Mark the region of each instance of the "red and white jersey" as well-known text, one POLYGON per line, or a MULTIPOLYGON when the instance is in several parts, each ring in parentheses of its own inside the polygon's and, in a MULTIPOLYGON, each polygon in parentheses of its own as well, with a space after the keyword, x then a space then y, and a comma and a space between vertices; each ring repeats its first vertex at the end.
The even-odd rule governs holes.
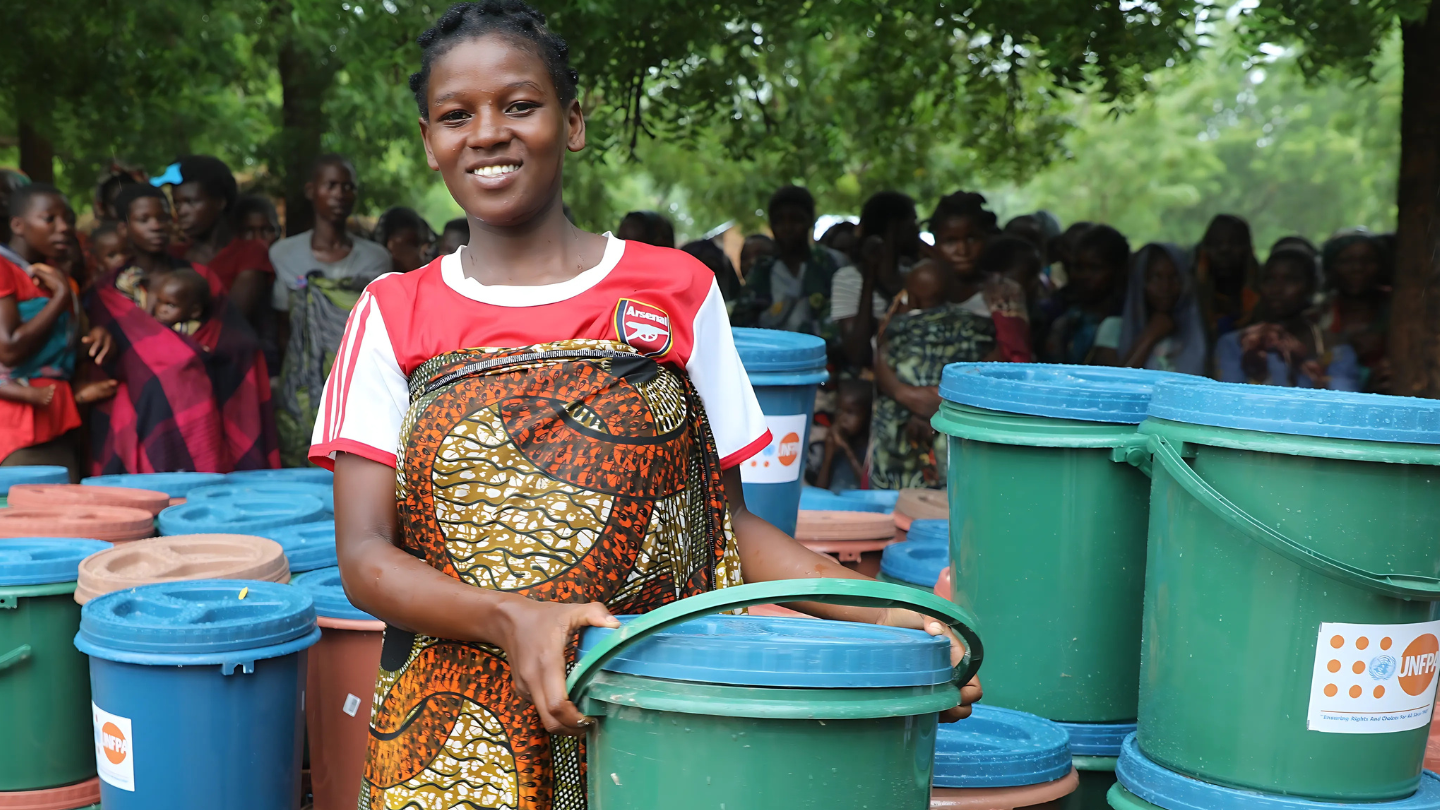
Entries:
POLYGON ((707 411, 723 468, 736 466, 769 445, 771 434, 735 347, 725 306, 711 270, 685 252, 608 237, 607 247, 600 263, 565 282, 539 286, 486 286, 463 274, 460 250, 409 273, 384 275, 368 285, 351 314, 320 403, 309 456, 313 462, 331 469, 336 451, 352 453, 391 466, 397 463, 402 419, 409 406, 408 375, 433 357, 466 348, 512 348, 573 339, 619 340, 690 377, 707 411))

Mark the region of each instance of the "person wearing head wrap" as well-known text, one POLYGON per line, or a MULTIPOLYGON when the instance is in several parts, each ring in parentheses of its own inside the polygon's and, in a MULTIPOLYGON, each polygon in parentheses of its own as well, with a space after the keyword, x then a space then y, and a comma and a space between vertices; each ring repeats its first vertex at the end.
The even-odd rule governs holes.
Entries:
POLYGON ((1197 293, 1208 333, 1213 338, 1225 334, 1251 322, 1253 311, 1259 299, 1256 283, 1259 267, 1255 254, 1250 226, 1243 218, 1230 214, 1219 214, 1212 219, 1196 249, 1195 277, 1197 293))
POLYGON ((1365 375, 1365 390, 1383 392, 1388 389, 1389 373, 1387 342, 1390 315, 1392 270, 1382 242, 1372 234, 1359 230, 1336 235, 1325 243, 1321 256, 1327 300, 1321 315, 1320 326, 1328 335, 1353 347, 1365 375))
POLYGON ((1206 373, 1207 341, 1195 289, 1189 255, 1177 245, 1169 243, 1149 243, 1137 252, 1131 267, 1123 312, 1118 356, 1123 366, 1202 375, 1206 373))

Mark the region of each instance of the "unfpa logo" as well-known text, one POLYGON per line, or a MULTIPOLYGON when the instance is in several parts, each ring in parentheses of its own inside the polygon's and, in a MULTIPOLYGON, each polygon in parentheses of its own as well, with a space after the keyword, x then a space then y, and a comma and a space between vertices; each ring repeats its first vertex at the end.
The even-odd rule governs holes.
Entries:
POLYGON ((1437 667, 1437 652, 1440 652, 1440 641, 1433 634, 1425 634, 1415 639, 1405 650, 1399 664, 1398 679, 1400 686, 1408 695, 1417 696, 1426 692, 1434 680, 1437 667))
POLYGON ((786 433, 776 447, 777 459, 781 465, 792 466, 799 457, 801 440, 798 434, 794 432, 786 433))
POLYGON ((125 736, 121 729, 112 722, 105 722, 101 729, 101 748, 106 758, 114 765, 120 765, 124 763, 130 752, 130 742, 125 736))

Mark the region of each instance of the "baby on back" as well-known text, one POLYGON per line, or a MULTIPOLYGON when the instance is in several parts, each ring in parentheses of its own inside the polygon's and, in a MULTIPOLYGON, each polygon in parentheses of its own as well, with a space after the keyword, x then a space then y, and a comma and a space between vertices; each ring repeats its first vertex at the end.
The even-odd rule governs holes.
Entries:
POLYGON ((149 286, 150 315, 162 324, 182 334, 194 334, 204 322, 211 304, 209 282, 193 269, 186 267, 176 269, 150 281, 149 286))

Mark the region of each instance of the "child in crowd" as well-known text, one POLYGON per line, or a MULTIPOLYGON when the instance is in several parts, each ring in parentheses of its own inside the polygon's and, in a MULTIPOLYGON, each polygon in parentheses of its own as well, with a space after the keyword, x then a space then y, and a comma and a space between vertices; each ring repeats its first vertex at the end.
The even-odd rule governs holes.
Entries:
POLYGON ((391 255, 391 272, 407 272, 421 267, 432 258, 432 247, 436 238, 432 228, 415 210, 407 207, 397 206, 385 211, 378 219, 373 236, 375 242, 386 248, 391 255))
POLYGON ((1258 300, 1256 277, 1258 269, 1250 227, 1244 219, 1230 214, 1219 214, 1213 218, 1196 250, 1195 278, 1199 302, 1209 335, 1213 338, 1222 335, 1251 322, 1251 316, 1258 300))
POLYGON ((1048 335, 1045 358, 1049 363, 1116 365, 1122 324, 1121 315, 1130 254, 1129 243, 1121 233, 1108 225, 1095 225, 1082 233, 1076 241, 1072 266, 1067 267, 1069 278, 1066 297, 1069 307, 1053 324, 1048 335))
POLYGON ((1348 343, 1355 351, 1365 377, 1365 390, 1384 393, 1390 388, 1390 369, 1387 353, 1387 342, 1390 323, 1391 286, 1392 266, 1381 240, 1368 232, 1355 231, 1337 235, 1324 244, 1322 263, 1328 300, 1320 318, 1320 326, 1333 340, 1348 343))
POLYGON ((864 461, 868 448, 872 415, 873 385, 867 381, 848 379, 839 381, 835 417, 818 443, 812 440, 811 466, 813 483, 817 487, 836 490, 863 488, 867 483, 867 471, 864 461))
POLYGON ((777 247, 774 241, 770 236, 763 234, 753 234, 746 237, 741 249, 739 270, 742 281, 748 274, 750 270, 761 258, 776 255, 777 247))
POLYGON ((92 231, 90 237, 92 254, 95 260, 97 277, 102 277, 118 271, 126 266, 130 260, 127 241, 117 222, 103 222, 92 231))
POLYGON ((986 199, 981 194, 960 191, 940 199, 928 223, 935 239, 933 255, 948 265, 953 285, 949 298, 978 316, 989 317, 989 309, 984 300, 982 289, 984 281, 978 267, 978 261, 988 240, 999 233, 996 215, 985 208, 986 199))
POLYGON ((1301 249, 1286 247, 1273 252, 1260 271, 1254 325, 1222 335, 1215 348, 1218 378, 1226 382, 1244 382, 1291 387, 1354 391, 1361 389, 1361 373, 1353 347, 1337 340, 1319 326, 1311 311, 1319 284, 1319 271, 1313 256, 1301 249))
POLYGON ((238 239, 261 241, 267 248, 272 247, 279 238, 281 233, 277 212, 273 203, 263 195, 241 195, 235 202, 232 214, 235 232, 238 239))
POLYGON ((193 335, 203 324, 210 306, 209 282, 191 267, 181 267, 148 281, 151 303, 150 314, 162 324, 182 334, 193 335))
POLYGON ((439 239, 436 244, 435 257, 448 255, 457 251, 463 245, 468 243, 470 236, 468 220, 464 217, 459 217, 446 222, 439 239))
POLYGON ((1179 246, 1167 243, 1149 243, 1137 252, 1130 272, 1117 357, 1121 365, 1133 368, 1145 368, 1199 375, 1207 373, 1207 342, 1188 256, 1179 246))
MULTIPOLYGON (((581 735, 593 724, 565 695, 565 675, 577 632, 589 626, 620 628, 614 613, 643 613, 694 594, 748 581, 860 575, 800 545, 746 509, 739 465, 773 440, 733 343, 714 273, 683 252, 581 231, 563 216, 561 178, 566 154, 586 146, 585 121, 565 43, 545 28, 543 16, 518 0, 490 0, 454 6, 420 37, 422 66, 412 78, 428 160, 474 224, 469 245, 414 272, 387 275, 369 284, 346 328, 347 353, 328 378, 310 457, 335 471, 337 552, 347 594, 356 606, 387 622, 359 808, 450 807, 479 804, 542 809, 582 807, 586 790, 581 735), (504 139, 490 138, 496 121, 504 121, 504 139)), ((944 630, 908 611, 800 604, 820 617, 944 630)), ((978 699, 978 684, 960 699, 978 699)))

